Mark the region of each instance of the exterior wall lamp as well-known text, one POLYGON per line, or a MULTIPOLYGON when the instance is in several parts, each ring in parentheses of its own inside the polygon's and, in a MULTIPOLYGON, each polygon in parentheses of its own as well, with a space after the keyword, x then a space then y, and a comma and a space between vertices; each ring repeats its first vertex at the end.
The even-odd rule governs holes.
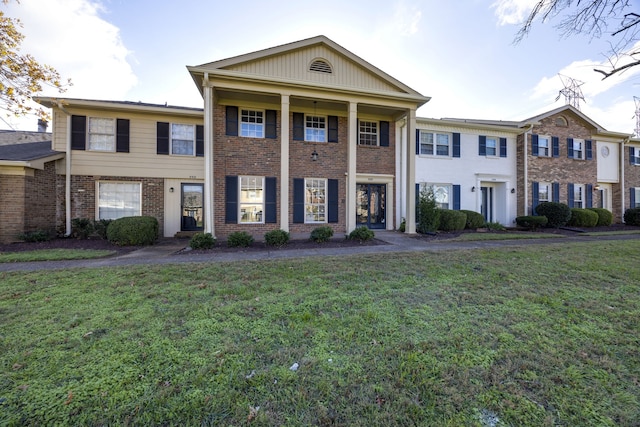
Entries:
POLYGON ((512 188, 511 191, 512 194, 516 193, 515 192, 515 188, 512 188))
POLYGON ((174 187, 170 187, 169 190, 169 192, 173 193, 174 191, 174 187))
POLYGON ((472 185, 471 192, 475 192, 476 188, 477 187, 473 186, 472 185))
POLYGON ((315 149, 314 150, 311 155, 311 160, 313 161, 317 161, 318 159, 318 154, 315 149))

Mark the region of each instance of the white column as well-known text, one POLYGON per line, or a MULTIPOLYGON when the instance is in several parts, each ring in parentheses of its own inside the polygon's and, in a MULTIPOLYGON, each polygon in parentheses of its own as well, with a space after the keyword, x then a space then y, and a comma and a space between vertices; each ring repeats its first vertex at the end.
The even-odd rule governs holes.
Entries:
POLYGON ((405 234, 416 234, 415 202, 416 198, 415 191, 415 179, 416 161, 415 157, 416 135, 416 109, 409 109, 407 117, 406 136, 407 145, 404 149, 406 154, 406 187, 405 191, 406 197, 406 217, 405 234))
POLYGON ((214 213, 214 152, 213 147, 214 143, 213 120, 214 108, 213 89, 209 83, 207 74, 206 73, 203 81, 204 89, 204 154, 205 170, 204 193, 204 232, 212 234, 215 238, 214 213))
POLYGON ((289 232, 289 187, 290 189, 289 158, 289 108, 290 102, 288 94, 281 94, 281 129, 280 133, 281 139, 281 153, 280 206, 280 228, 285 231, 289 232))
POLYGON ((349 103, 348 126, 348 146, 347 159, 348 163, 347 167, 346 210, 346 233, 348 234, 356 228, 356 175, 357 165, 356 161, 357 151, 357 103, 351 102, 349 103))

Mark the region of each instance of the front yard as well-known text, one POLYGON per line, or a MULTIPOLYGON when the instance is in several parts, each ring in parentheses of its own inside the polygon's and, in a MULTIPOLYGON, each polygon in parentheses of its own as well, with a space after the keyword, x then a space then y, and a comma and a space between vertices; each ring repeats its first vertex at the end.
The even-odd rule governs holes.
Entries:
POLYGON ((302 425, 555 426, 604 426, 635 425, 640 417, 640 239, 483 250, 298 259, 277 261, 131 267, 0 274, 0 425, 302 425))

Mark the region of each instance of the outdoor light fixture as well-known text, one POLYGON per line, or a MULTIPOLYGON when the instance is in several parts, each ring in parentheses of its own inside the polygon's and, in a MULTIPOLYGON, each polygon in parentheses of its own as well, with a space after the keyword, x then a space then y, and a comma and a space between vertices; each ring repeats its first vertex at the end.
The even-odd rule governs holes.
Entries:
POLYGON ((174 187, 170 187, 169 190, 172 194, 174 191, 174 187))
POLYGON ((598 191, 599 189, 600 191, 600 187, 597 183, 595 186, 594 184, 594 190, 598 191))
POLYGON ((515 192, 515 188, 512 188, 511 191, 512 194, 516 193, 515 192))
POLYGON ((317 161, 318 159, 318 154, 315 149, 314 150, 311 155, 312 162, 313 161, 317 161))
POLYGON ((475 192, 476 187, 474 185, 471 189, 471 192, 475 192))

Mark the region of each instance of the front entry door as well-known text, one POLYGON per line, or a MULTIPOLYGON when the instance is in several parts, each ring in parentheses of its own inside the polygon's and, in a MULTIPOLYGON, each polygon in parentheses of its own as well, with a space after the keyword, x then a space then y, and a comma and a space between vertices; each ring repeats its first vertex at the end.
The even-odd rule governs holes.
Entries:
POLYGON ((357 184, 356 203, 357 201, 356 214, 356 226, 365 226, 371 229, 382 229, 386 228, 386 184, 357 184))
POLYGON ((482 199, 481 204, 481 212, 486 222, 494 222, 493 215, 493 193, 494 187, 481 187, 481 195, 482 199))
POLYGON ((182 212, 181 231, 194 231, 203 230, 204 226, 203 205, 203 184, 182 184, 181 188, 182 196, 181 208, 182 212))

